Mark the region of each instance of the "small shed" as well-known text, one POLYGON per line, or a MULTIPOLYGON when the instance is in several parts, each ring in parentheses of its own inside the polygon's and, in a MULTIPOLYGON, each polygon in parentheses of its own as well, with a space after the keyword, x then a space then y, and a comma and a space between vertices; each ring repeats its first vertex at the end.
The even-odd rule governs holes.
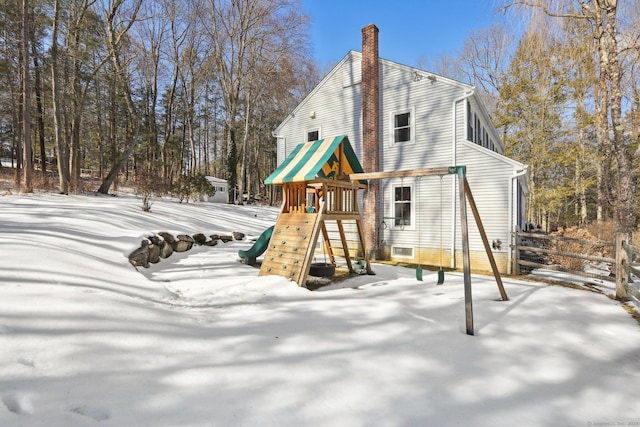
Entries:
POLYGON ((265 180, 265 184, 283 186, 283 204, 261 267, 260 275, 282 275, 304 287, 311 267, 319 234, 323 236, 323 251, 329 262, 335 266, 337 254, 343 256, 350 272, 354 271, 354 259, 361 258, 366 271, 370 273, 370 265, 365 248, 361 217, 358 206, 358 191, 366 187, 366 182, 349 180, 349 174, 364 172, 347 137, 342 135, 299 144, 276 170, 265 180), (356 237, 348 239, 344 227, 348 227, 356 237))
POLYGON ((215 177, 210 176, 206 176, 207 181, 214 187, 215 191, 215 195, 206 199, 207 202, 222 203, 227 203, 228 199, 228 192, 227 181, 223 179, 215 177))

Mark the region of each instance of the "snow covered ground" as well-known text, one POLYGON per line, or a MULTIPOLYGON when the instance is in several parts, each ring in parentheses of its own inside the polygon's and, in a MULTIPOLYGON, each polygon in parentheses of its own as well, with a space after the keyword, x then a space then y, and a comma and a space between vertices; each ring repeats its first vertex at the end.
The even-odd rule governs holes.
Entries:
POLYGON ((48 194, 0 196, 0 426, 15 426, 491 426, 502 425, 537 426, 639 425, 637 399, 640 381, 640 327, 618 303, 596 293, 509 279, 503 280, 510 300, 502 303, 492 277, 472 276, 476 336, 465 335, 462 274, 447 273, 444 286, 436 286, 436 273, 425 272, 425 282, 416 282, 414 270, 374 264, 375 276, 361 276, 311 292, 279 277, 258 277, 258 269, 237 262, 237 250, 252 245, 247 241, 195 248, 138 271, 130 265, 126 256, 148 235, 163 230, 176 234, 244 232, 255 236, 276 221, 276 209, 201 203, 185 205, 170 200, 154 201, 151 214, 141 211, 142 202, 131 196, 64 196, 48 194))

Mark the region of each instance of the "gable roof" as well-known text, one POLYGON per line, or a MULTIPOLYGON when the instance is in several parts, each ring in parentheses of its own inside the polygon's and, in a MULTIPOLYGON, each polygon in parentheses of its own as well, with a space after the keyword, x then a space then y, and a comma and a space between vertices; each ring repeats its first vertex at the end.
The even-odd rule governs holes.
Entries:
POLYGON ((279 184, 310 181, 319 178, 336 179, 339 174, 348 174, 364 172, 346 135, 341 135, 305 143, 298 144, 281 165, 265 179, 265 184, 279 184))

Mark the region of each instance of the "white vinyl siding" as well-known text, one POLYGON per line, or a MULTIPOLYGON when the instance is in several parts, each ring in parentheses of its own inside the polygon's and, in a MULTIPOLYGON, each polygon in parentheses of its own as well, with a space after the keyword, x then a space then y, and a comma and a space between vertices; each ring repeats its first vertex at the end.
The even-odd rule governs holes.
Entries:
MULTIPOLYGON (((462 144, 458 148, 458 157, 460 164, 467 165, 467 179, 479 212, 488 239, 490 244, 494 241, 500 240, 503 244, 500 251, 506 252, 509 246, 504 243, 510 241, 508 225, 513 214, 510 210, 511 182, 511 177, 516 173, 516 169, 512 163, 499 155, 487 156, 481 156, 481 148, 476 145, 462 144)), ((470 250, 484 251, 483 244, 474 218, 470 209, 467 209, 469 232, 470 250)), ((459 215, 456 215, 456 234, 457 238, 456 247, 461 248, 459 215)))

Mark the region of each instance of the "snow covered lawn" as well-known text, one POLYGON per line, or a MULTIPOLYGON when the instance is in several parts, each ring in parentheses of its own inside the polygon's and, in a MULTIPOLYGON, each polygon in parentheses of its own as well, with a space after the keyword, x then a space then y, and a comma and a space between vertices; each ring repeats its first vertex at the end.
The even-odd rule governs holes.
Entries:
POLYGON ((416 282, 414 270, 374 264, 375 276, 361 276, 311 292, 279 277, 258 277, 258 269, 237 262, 237 249, 248 248, 251 242, 231 242, 175 254, 148 269, 135 270, 126 258, 145 236, 162 230, 177 234, 242 232, 255 236, 275 222, 277 209, 200 203, 185 205, 169 200, 154 202, 151 214, 141 211, 141 201, 131 197, 65 196, 49 195, 0 196, 0 426, 383 426, 543 426, 636 425, 640 422, 637 400, 640 387, 640 327, 618 303, 595 293, 508 279, 504 281, 510 301, 501 303, 496 285, 490 277, 472 276, 476 336, 465 335, 462 274, 447 274, 444 286, 435 286, 436 274, 425 271, 425 282, 416 282))

